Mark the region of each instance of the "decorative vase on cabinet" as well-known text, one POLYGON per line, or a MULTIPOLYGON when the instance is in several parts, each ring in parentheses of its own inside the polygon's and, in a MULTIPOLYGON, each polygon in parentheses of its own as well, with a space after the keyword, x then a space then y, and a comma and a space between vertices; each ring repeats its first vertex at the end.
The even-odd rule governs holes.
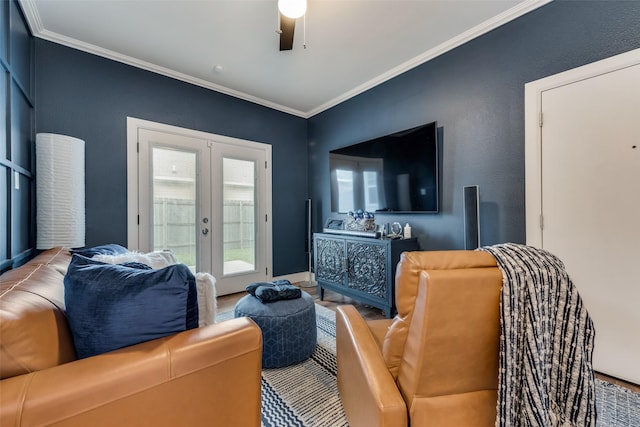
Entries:
POLYGON ((396 266, 402 252, 419 250, 419 246, 416 238, 397 240, 375 239, 323 233, 314 233, 315 277, 318 284, 319 297, 323 301, 325 289, 329 289, 383 310, 388 319, 394 314, 395 307, 394 294, 395 285, 394 281, 396 266))

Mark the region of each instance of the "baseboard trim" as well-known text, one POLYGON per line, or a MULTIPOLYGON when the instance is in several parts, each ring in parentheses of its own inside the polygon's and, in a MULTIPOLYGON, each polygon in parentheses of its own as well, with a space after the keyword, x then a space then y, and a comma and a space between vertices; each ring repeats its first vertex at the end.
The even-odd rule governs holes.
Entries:
POLYGON ((288 280, 292 283, 313 281, 313 277, 310 277, 310 273, 307 271, 303 272, 295 273, 274 277, 273 276, 273 280, 284 280, 284 279, 288 280))

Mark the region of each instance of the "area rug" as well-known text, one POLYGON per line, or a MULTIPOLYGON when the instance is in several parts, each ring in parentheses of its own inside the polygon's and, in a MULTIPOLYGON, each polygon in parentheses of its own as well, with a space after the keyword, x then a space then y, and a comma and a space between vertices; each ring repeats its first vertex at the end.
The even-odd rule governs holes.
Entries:
MULTIPOLYGON (((317 344, 315 352, 304 362, 284 368, 266 369, 262 370, 262 427, 339 427, 348 425, 338 393, 336 380, 335 337, 335 312, 316 304, 317 344)), ((226 320, 233 317, 233 312, 218 313, 216 321, 226 320)))
MULTIPOLYGON (((262 371, 262 427, 335 427, 348 426, 338 393, 336 381, 335 312, 317 304, 315 305, 318 333, 318 343, 315 351, 309 359, 297 365, 275 369, 266 369, 262 371)), ((640 427, 640 395, 622 387, 596 379, 596 393, 597 427, 640 427)), ((233 318, 233 311, 218 313, 216 320, 220 321, 233 318)))

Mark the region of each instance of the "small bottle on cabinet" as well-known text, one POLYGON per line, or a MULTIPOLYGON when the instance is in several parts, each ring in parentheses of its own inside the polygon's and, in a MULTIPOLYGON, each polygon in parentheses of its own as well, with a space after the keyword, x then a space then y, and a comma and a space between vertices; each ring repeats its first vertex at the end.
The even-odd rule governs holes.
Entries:
POLYGON ((404 228, 404 238, 406 239, 411 238, 411 228, 409 224, 407 222, 404 228))

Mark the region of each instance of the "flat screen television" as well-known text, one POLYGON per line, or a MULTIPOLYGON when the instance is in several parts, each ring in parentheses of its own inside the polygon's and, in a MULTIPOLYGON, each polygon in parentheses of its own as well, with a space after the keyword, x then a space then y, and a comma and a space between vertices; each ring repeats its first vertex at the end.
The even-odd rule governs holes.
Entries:
POLYGON ((427 124, 331 151, 329 156, 330 172, 331 211, 342 213, 359 210, 382 213, 408 213, 413 212, 434 213, 439 211, 439 162, 437 136, 437 121, 427 124))

